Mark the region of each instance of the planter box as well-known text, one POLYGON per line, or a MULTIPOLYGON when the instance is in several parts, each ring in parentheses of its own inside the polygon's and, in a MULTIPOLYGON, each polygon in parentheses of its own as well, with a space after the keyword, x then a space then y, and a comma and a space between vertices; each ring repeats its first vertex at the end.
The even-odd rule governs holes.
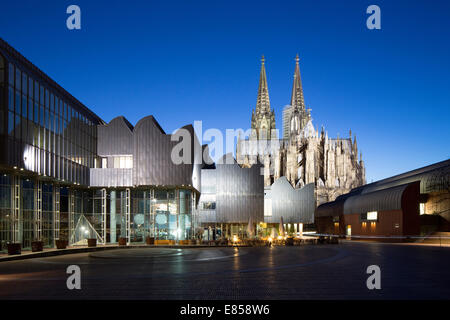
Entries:
POLYGON ((88 247, 96 247, 97 241, 97 239, 95 238, 90 238, 92 239, 87 239, 88 243, 88 247))
POLYGON ((175 245, 175 240, 155 240, 155 245, 175 245))
POLYGON ((146 244, 149 245, 154 245, 155 241, 154 237, 147 237, 146 240, 146 244))
POLYGON ((191 239, 190 241, 189 239, 189 245, 196 245, 196 240, 195 239, 191 239))
POLYGON ((66 249, 66 248, 68 244, 69 243, 65 240, 63 240, 57 239, 59 240, 55 240, 56 248, 59 249, 66 249))
POLYGON ((126 246, 127 244, 127 239, 122 237, 120 237, 119 240, 119 246, 126 246))
POLYGON ((9 243, 8 245, 7 243, 8 255, 14 255, 21 254, 21 244, 19 243, 9 243))
POLYGON ((292 238, 287 238, 285 242, 285 245, 288 246, 293 246, 294 244, 294 239, 292 238))
POLYGON ((32 241, 31 246, 32 248, 32 252, 36 252, 43 251, 43 241, 32 241))
POLYGON ((179 240, 179 244, 182 245, 189 245, 190 241, 189 243, 189 240, 179 240))

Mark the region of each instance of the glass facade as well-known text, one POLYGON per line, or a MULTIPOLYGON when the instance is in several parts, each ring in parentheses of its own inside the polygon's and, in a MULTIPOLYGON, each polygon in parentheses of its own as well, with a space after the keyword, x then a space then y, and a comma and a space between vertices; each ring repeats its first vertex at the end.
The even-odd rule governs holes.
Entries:
POLYGON ((25 249, 31 248, 31 242, 37 240, 43 241, 44 247, 53 247, 54 243, 55 227, 54 220, 55 216, 54 203, 54 188, 52 184, 38 182, 25 177, 18 177, 7 174, 2 174, 0 178, 0 240, 2 249, 6 250, 6 243, 11 242, 20 242, 25 249))
MULTIPOLYGON (((8 243, 20 243, 23 249, 31 249, 33 241, 42 241, 45 247, 54 247, 57 240, 66 240, 69 245, 87 245, 87 239, 95 238, 99 244, 114 244, 125 239, 126 243, 145 243, 148 237, 158 240, 184 240, 193 238, 192 213, 197 193, 188 180, 180 183, 162 185, 153 181, 137 186, 131 183, 131 172, 135 172, 134 161, 142 171, 138 174, 145 175, 148 161, 152 163, 149 154, 171 153, 168 144, 155 144, 162 148, 150 151, 145 148, 145 163, 136 162, 132 149, 120 153, 114 148, 108 156, 98 154, 97 126, 104 122, 0 39, 0 144, 2 148, 0 156, 0 251, 5 252, 8 243), (105 170, 104 175, 111 174, 111 180, 117 179, 129 172, 130 179, 120 184, 102 183, 93 187, 90 168, 100 168, 105 170)), ((111 143, 114 147, 121 136, 115 136, 111 143)), ((152 166, 154 171, 169 169, 152 166)), ((145 131, 145 140, 149 131, 145 131)), ((131 129, 127 127, 126 135, 131 129)), ((157 177, 163 180, 167 177, 157 177)))
MULTIPOLYGON (((28 170, 64 181, 87 185, 88 180, 89 168, 94 167, 94 160, 96 153, 96 126, 99 121, 94 119, 89 114, 64 97, 44 81, 34 77, 13 63, 8 63, 8 81, 4 85, 7 95, 7 108, 2 108, 3 114, 7 113, 7 130, 2 130, 2 134, 7 134, 10 148, 8 163, 18 165, 28 170)), ((6 63, 2 60, 3 67, 0 75, 5 75, 6 63)))
POLYGON ((11 216, 12 206, 11 181, 11 177, 5 173, 0 176, 0 235, 1 249, 5 248, 5 244, 12 241, 12 221, 11 216))
POLYGON ((0 55, 0 135, 3 135, 5 131, 4 129, 5 127, 5 118, 4 114, 5 106, 4 108, 6 97, 5 89, 6 89, 5 85, 6 79, 5 60, 1 54, 0 55))

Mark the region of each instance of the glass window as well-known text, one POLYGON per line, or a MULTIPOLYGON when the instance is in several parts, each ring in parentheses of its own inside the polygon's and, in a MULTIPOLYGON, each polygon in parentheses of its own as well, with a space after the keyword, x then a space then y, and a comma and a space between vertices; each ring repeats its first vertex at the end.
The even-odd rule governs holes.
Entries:
POLYGON ((120 168, 120 157, 114 157, 113 163, 113 167, 116 168, 120 168))
POLYGON ((40 86, 40 90, 39 101, 42 106, 44 103, 44 88, 41 84, 40 86))
POLYGON ((50 101, 49 105, 50 111, 54 112, 54 97, 52 93, 50 93, 50 101))
POLYGON ((6 79, 5 78, 5 74, 6 74, 5 70, 5 66, 3 57, 0 54, 0 84, 3 84, 6 79))
POLYGON ((34 122, 37 124, 39 124, 39 105, 36 101, 34 104, 34 122))
POLYGON ((14 114, 13 112, 9 112, 8 124, 8 128, 9 134, 10 135, 12 136, 14 131, 14 114))
POLYGON ((49 93, 47 89, 45 89, 45 106, 47 110, 49 107, 49 93))
POLYGON ((272 216, 272 203, 271 199, 264 199, 264 216, 272 216))
POLYGON ((32 98, 29 98, 28 101, 28 118, 31 122, 33 119, 33 105, 32 98))
POLYGON ((128 156, 127 158, 126 156, 126 162, 125 167, 128 168, 133 168, 133 160, 132 156, 128 156))
POLYGON ((34 84, 34 101, 39 102, 39 85, 37 81, 35 81, 34 84))
POLYGON ((27 90, 28 85, 28 81, 26 73, 22 73, 22 91, 26 96, 28 93, 28 88, 27 90))
POLYGON ((21 111, 21 105, 20 107, 21 97, 20 93, 16 88, 15 95, 15 111, 16 113, 20 113, 21 111))
POLYGON ((33 84, 34 82, 32 78, 28 77, 28 95, 32 100, 33 96, 33 92, 34 92, 33 88, 33 84))
POLYGON ((203 210, 215 210, 216 208, 216 203, 214 202, 203 202, 203 210))
POLYGON ((49 121, 49 130, 53 131, 54 123, 54 116, 53 112, 50 112, 49 115, 50 116, 49 121))
POLYGON ((21 134, 20 125, 20 116, 16 114, 15 119, 15 135, 17 139, 20 139, 20 132, 21 134))
POLYGON ((14 89, 10 86, 9 85, 8 100, 8 106, 10 107, 8 107, 10 111, 14 111, 14 89))
POLYGON ((371 212, 367 212, 367 220, 377 220, 377 211, 373 211, 371 212))
POLYGON ((425 214, 425 203, 419 203, 420 212, 420 216, 421 215, 425 214))
POLYGON ((21 73, 20 69, 16 67, 16 69, 15 86, 16 90, 21 90, 21 73))
POLYGON ((9 73, 8 71, 9 77, 9 84, 12 86, 14 86, 14 78, 15 70, 14 72, 14 67, 10 62, 9 67, 9 73))
POLYGON ((26 95, 22 94, 22 112, 21 114, 23 117, 27 117, 27 99, 26 95))
POLYGON ((42 104, 40 107, 40 126, 42 126, 43 128, 44 124, 44 110, 42 104))

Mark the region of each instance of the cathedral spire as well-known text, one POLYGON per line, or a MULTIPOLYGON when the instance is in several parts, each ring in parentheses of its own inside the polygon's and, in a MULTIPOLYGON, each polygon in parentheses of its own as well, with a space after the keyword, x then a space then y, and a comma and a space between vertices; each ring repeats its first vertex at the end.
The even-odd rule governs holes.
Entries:
POLYGON ((262 56, 261 63, 261 67, 259 83, 257 100, 256 109, 256 113, 264 113, 269 112, 271 111, 270 106, 270 102, 269 97, 267 80, 265 66, 265 59, 263 54, 262 56))
POLYGON ((300 73, 299 62, 299 57, 297 53, 295 60, 296 62, 294 77, 291 100, 291 104, 294 108, 298 108, 301 110, 305 109, 305 105, 304 100, 302 85, 300 73))

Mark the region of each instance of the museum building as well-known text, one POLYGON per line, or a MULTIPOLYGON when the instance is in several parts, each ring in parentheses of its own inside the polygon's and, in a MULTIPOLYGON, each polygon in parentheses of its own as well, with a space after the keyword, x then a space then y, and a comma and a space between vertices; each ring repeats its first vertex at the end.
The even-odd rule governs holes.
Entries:
POLYGON ((375 238, 392 240, 405 238, 411 236, 427 235, 433 232, 450 232, 450 159, 427 166, 353 189, 350 192, 337 197, 335 201, 325 203, 317 207, 315 214, 315 223, 319 234, 332 234, 360 238, 375 238))
POLYGON ((171 135, 166 133, 152 116, 141 119, 134 128, 123 116, 106 123, 0 38, 0 237, 1 249, 5 249, 5 243, 21 243, 23 248, 29 248, 34 240, 43 241, 45 247, 54 247, 56 239, 66 239, 70 245, 84 244, 88 238, 96 238, 98 243, 116 243, 123 237, 127 243, 142 242, 149 236, 158 239, 187 239, 193 236, 193 208, 197 205, 200 192, 201 166, 201 153, 193 151, 200 145, 190 124, 171 135), (181 138, 172 139, 179 131, 190 135, 190 159, 186 163, 174 164, 170 159, 173 146, 181 138))

